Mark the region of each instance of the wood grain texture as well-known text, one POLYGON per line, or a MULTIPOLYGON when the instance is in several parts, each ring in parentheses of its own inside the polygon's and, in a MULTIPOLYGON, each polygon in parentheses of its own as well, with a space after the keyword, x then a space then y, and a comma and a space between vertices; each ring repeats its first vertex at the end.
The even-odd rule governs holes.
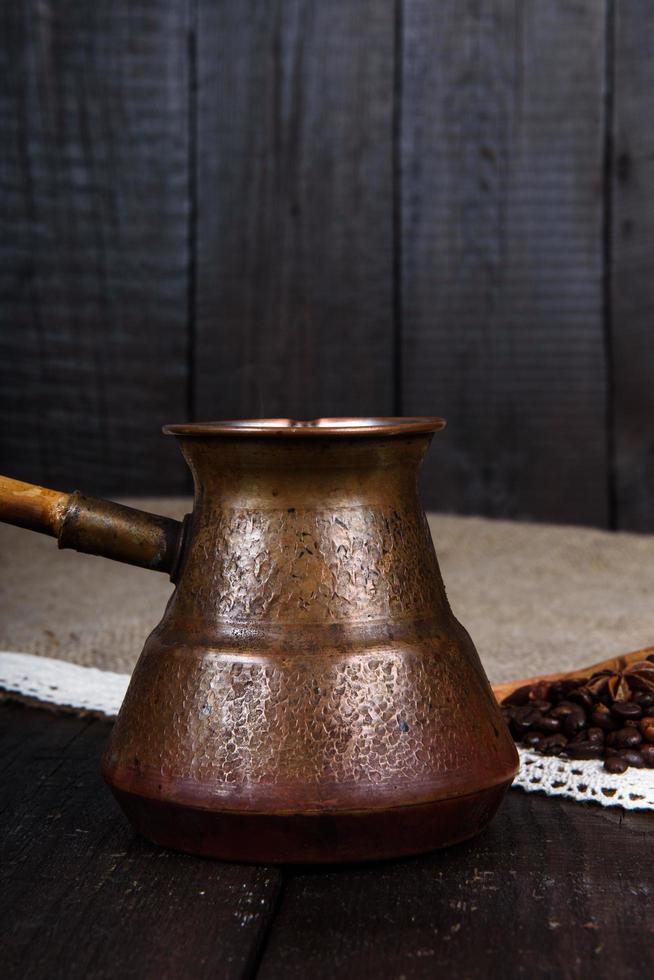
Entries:
POLYGON ((606 398, 602 316, 602 204, 604 45, 604 4, 589 0, 462 2, 413 0, 404 4, 401 152, 403 372, 404 412, 442 415, 450 420, 448 431, 438 439, 427 468, 428 504, 453 511, 605 525, 607 518, 606 398))
POLYGON ((207 418, 261 416, 314 417, 320 415, 392 413, 393 279, 392 150, 394 26, 392 0, 336 0, 327 4, 311 0, 252 0, 223 4, 199 0, 197 147, 198 170, 196 392, 196 415, 207 418))
POLYGON ((474 841, 420 858, 319 871, 304 867, 294 871, 212 862, 158 849, 135 837, 99 779, 99 758, 109 731, 108 723, 6 704, 0 706, 0 849, 0 931, 3 977, 11 979, 108 977, 223 978, 259 976, 267 978, 404 977, 408 980, 439 975, 473 978, 524 976, 637 980, 652 973, 654 940, 649 901, 654 882, 650 857, 654 830, 650 814, 612 810, 512 790, 489 829, 474 841))
POLYGON ((421 858, 322 873, 310 870, 290 875, 285 886, 283 902, 271 928, 258 976, 265 980, 330 980, 334 977, 419 979, 444 976, 469 980, 523 977, 639 980, 652 970, 654 933, 648 909, 654 876, 645 856, 652 848, 654 827, 650 815, 605 811, 601 808, 512 790, 488 830, 471 842, 421 858))
POLYGON ((651 53, 654 42, 654 8, 651 4, 623 2, 615 4, 614 85, 613 103, 614 114, 612 176, 612 366, 617 520, 621 529, 654 531, 654 332, 654 278, 651 271, 654 248, 654 132, 651 121, 654 110, 654 63, 651 53))
POLYGON ((5 978, 204 977, 237 978, 248 974, 256 959, 279 888, 279 871, 211 862, 157 849, 135 837, 99 777, 99 759, 110 725, 13 706, 0 707, 0 743, 3 762, 2 895, 0 901, 3 973, 5 978))
POLYGON ((160 424, 186 416, 188 145, 189 80, 186 5, 166 0, 100 0, 91 4, 23 0, 1 5, 3 86, 0 92, 0 191, 4 205, 0 260, 2 333, 0 337, 0 451, 5 469, 17 477, 66 489, 79 486, 88 491, 180 490, 185 484, 184 470, 171 443, 159 434, 160 424))
POLYGON ((428 506, 464 512, 654 530, 654 484, 652 291, 648 263, 654 225, 651 115, 653 15, 647 4, 615 0, 441 0, 244 0, 241 4, 193 0, 100 0, 93 4, 19 0, 0 10, 0 134, 0 466, 20 479, 94 494, 180 492, 188 483, 172 442, 159 437, 161 423, 195 417, 412 412, 445 414, 451 422, 428 461, 425 479, 428 506))

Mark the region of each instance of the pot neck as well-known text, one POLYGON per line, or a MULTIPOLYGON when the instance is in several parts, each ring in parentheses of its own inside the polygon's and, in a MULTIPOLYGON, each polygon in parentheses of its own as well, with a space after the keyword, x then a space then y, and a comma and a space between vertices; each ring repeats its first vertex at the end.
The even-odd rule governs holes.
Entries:
MULTIPOLYGON (((408 437, 304 440, 183 437, 180 445, 195 478, 196 494, 186 554, 175 594, 167 610, 165 627, 183 636, 200 629, 217 644, 231 644, 229 629, 272 629, 272 624, 315 629, 362 630, 367 638, 383 639, 390 623, 442 620, 449 615, 438 567, 417 489, 419 466, 429 443, 429 435, 419 434, 408 437)), ((282 648, 287 649, 291 641, 285 634, 282 648)), ((307 642, 300 629, 297 642, 307 642)), ((271 641, 279 647, 280 637, 276 634, 271 641)))
POLYGON ((207 505, 234 506, 245 509, 295 507, 307 508, 336 506, 344 501, 372 504, 377 500, 387 503, 392 498, 416 496, 419 469, 432 437, 429 433, 401 437, 355 438, 317 438, 309 440, 225 437, 179 437, 180 447, 193 475, 197 509, 203 510, 207 505))

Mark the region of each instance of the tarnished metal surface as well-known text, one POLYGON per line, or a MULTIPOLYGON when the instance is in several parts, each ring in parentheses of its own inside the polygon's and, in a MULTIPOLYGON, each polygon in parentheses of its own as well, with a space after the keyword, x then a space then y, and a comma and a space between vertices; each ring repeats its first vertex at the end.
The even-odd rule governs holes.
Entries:
POLYGON ((182 523, 80 495, 32 495, 35 504, 11 503, 6 512, 58 536, 61 545, 170 573, 177 586, 159 625, 147 641, 104 757, 104 775, 137 827, 152 839, 201 853, 241 860, 353 860, 409 853, 453 842, 478 831, 491 816, 517 768, 517 756, 470 639, 450 611, 417 488, 419 465, 442 419, 389 419, 259 420, 171 426, 194 475, 196 494, 193 515, 182 523), (258 838, 250 845, 244 826, 258 838))
POLYGON ((396 621, 431 615, 445 600, 434 550, 423 546, 430 533, 421 514, 399 503, 395 507, 335 506, 328 508, 299 506, 260 510, 250 507, 234 509, 208 505, 203 513, 196 515, 193 540, 190 544, 190 560, 202 564, 202 581, 192 581, 188 575, 181 580, 177 600, 191 619, 205 618, 205 607, 211 604, 213 617, 228 622, 276 622, 290 624, 396 621))
MULTIPOLYGON (((146 644, 105 758, 105 775, 123 802, 137 798, 170 805, 170 821, 180 820, 180 806, 222 815, 242 813, 277 819, 279 814, 330 815, 347 823, 352 813, 395 814, 397 832, 408 809, 426 805, 432 827, 420 836, 433 847, 455 838, 436 818, 433 805, 460 799, 460 826, 466 826, 466 803, 509 784, 518 761, 469 637, 451 614, 417 489, 417 472, 432 433, 385 423, 362 434, 331 430, 286 438, 277 427, 240 438, 237 425, 181 427, 177 437, 196 479, 196 499, 185 559, 163 621, 146 644)), ((228 837, 190 849, 240 858, 249 857, 228 837)), ((299 839, 279 854, 271 837, 268 860, 295 860, 307 852, 299 839)), ((367 849, 358 843, 352 858, 393 852, 392 841, 371 841, 367 849)), ((162 809, 157 805, 157 839, 170 840, 171 826, 161 831, 162 809)), ((142 826, 143 806, 128 805, 142 826)), ((226 834, 224 819, 219 819, 214 834, 226 834)), ((267 834, 265 819, 258 832, 267 834)))
POLYGON ((176 520, 152 514, 109 501, 86 497, 76 491, 70 496, 58 538, 59 547, 102 556, 130 564, 171 574, 175 567, 181 546, 182 523, 176 520))
POLYGON ((101 499, 86 497, 77 491, 70 494, 52 490, 0 476, 0 520, 56 537, 60 548, 75 550, 170 574, 173 579, 181 557, 183 545, 183 523, 178 521, 101 499))
POLYGON ((135 672, 105 764, 120 773, 119 782, 123 788, 156 796, 191 805, 213 804, 250 811, 354 809, 415 804, 469 793, 505 780, 515 758, 471 644, 464 635, 371 645, 357 651, 325 647, 312 656, 300 651, 242 656, 187 647, 172 649, 152 639, 135 672))

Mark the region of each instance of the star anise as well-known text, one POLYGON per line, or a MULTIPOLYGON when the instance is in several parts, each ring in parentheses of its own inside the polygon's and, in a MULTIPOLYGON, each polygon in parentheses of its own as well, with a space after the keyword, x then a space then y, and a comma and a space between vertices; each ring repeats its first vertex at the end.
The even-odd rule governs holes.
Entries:
POLYGON ((635 691, 654 693, 654 663, 647 661, 638 661, 616 671, 607 670, 601 671, 593 675, 586 684, 585 688, 596 697, 607 693, 613 701, 629 701, 635 691))

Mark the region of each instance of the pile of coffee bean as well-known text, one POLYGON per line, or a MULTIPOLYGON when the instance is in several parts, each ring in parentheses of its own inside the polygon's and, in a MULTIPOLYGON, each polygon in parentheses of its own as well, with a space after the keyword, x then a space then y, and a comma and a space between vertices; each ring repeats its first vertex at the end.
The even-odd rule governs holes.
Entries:
POLYGON ((575 760, 604 759, 604 768, 611 773, 624 773, 628 767, 654 768, 654 693, 649 684, 654 668, 654 657, 650 656, 647 661, 634 665, 625 672, 603 671, 583 679, 565 679, 552 682, 543 681, 518 689, 502 702, 502 711, 514 740, 532 750, 547 756, 563 755, 575 760))

